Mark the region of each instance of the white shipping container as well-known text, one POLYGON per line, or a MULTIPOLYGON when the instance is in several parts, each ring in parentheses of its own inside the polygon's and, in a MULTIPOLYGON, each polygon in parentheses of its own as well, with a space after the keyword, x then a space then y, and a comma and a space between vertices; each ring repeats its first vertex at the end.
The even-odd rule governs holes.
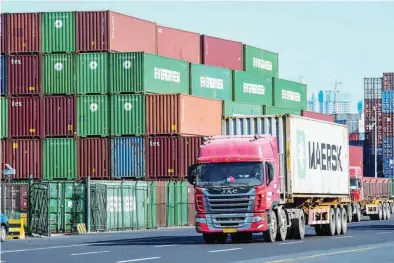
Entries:
POLYGON ((289 153, 286 153, 287 158, 287 191, 295 196, 316 196, 327 195, 335 197, 345 196, 349 196, 349 178, 348 171, 349 167, 348 152, 348 134, 345 126, 333 123, 323 122, 318 120, 308 119, 296 116, 292 116, 286 119, 286 132, 287 144, 289 144, 289 153))

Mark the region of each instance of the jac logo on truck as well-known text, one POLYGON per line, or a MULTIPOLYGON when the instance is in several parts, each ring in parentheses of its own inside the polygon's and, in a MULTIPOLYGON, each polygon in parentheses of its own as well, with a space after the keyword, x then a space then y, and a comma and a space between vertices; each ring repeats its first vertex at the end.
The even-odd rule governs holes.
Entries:
POLYGON ((238 189, 221 189, 221 193, 224 194, 236 194, 238 193, 238 189))
POLYGON ((324 171, 343 171, 341 159, 342 146, 337 145, 328 143, 310 141, 308 142, 309 148, 309 168, 317 170, 318 169, 324 171))

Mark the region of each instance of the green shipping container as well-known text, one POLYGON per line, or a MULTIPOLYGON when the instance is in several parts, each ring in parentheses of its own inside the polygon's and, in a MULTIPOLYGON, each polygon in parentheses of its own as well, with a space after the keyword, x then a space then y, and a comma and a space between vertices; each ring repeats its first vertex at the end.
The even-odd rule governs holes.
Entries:
POLYGON ((64 94, 66 95, 75 94, 74 76, 75 60, 75 56, 70 54, 53 54, 49 55, 43 55, 43 71, 42 75, 43 87, 43 91, 45 95, 54 94, 64 94))
POLYGON ((264 115, 271 115, 284 114, 288 114, 300 116, 301 114, 301 110, 285 108, 276 107, 272 106, 263 106, 264 110, 264 115))
POLYGON ((77 93, 80 94, 106 94, 108 91, 108 53, 86 53, 84 54, 77 54, 77 93))
POLYGON ((81 183, 71 182, 49 182, 50 192, 50 202, 49 207, 51 231, 53 233, 67 232, 71 232, 74 226, 79 223, 85 223, 86 213, 85 199, 86 195, 85 190, 85 184, 81 183))
POLYGON ((288 108, 303 110, 307 110, 307 86, 304 84, 286 80, 275 78, 273 78, 273 106, 277 107, 288 108))
POLYGON ((191 64, 190 69, 190 95, 208 98, 223 100, 232 100, 232 71, 229 69, 199 64, 191 64))
POLYGON ((166 200, 167 208, 166 214, 167 218, 167 226, 184 226, 188 224, 188 182, 166 182, 167 194, 166 200))
POLYGON ((76 179, 76 143, 75 139, 69 138, 52 138, 48 139, 44 139, 43 146, 43 163, 43 174, 44 180, 60 179, 71 180, 76 179))
POLYGON ((131 53, 110 53, 110 93, 140 92, 157 93, 176 93, 189 94, 189 69, 188 62, 141 52, 135 52, 131 53))
POLYGON ((242 71, 233 71, 233 83, 234 101, 237 102, 271 105, 272 103, 272 80, 273 79, 242 71))
POLYGON ((81 137, 94 136, 99 136, 104 137, 109 135, 109 97, 105 95, 86 95, 84 96, 79 96, 77 99, 77 135, 81 137))
POLYGON ((140 94, 126 95, 111 95, 111 112, 110 116, 111 124, 111 135, 115 136, 124 135, 143 135, 145 132, 145 95, 140 94))
POLYGON ((263 109, 262 105, 257 104, 253 104, 241 103, 230 101, 223 101, 223 116, 226 117, 230 117, 240 115, 263 115, 263 109))
POLYGON ((42 28, 41 39, 42 51, 43 53, 62 52, 75 52, 76 48, 76 35, 75 16, 75 12, 49 12, 47 13, 42 13, 41 22, 42 28))
POLYGON ((243 50, 244 66, 244 70, 248 72, 262 76, 269 77, 274 77, 278 78, 278 54, 272 52, 257 48, 246 45, 244 45, 243 50))
POLYGON ((7 138, 8 136, 8 102, 7 98, 1 97, 0 100, 0 108, 1 112, 0 117, 1 115, 1 121, 0 126, 1 124, 0 131, 0 138, 7 138))

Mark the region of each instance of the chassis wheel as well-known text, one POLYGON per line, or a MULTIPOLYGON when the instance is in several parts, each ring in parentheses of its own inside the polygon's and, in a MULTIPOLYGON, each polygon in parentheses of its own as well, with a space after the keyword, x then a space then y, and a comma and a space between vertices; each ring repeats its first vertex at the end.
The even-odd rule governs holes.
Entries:
POLYGON ((292 222, 293 235, 295 239, 299 239, 300 240, 304 239, 305 235, 305 217, 303 211, 300 212, 299 218, 293 219, 292 222))
POLYGON ((319 236, 324 236, 325 234, 325 232, 324 225, 315 225, 314 227, 316 235, 319 236))
POLYGON ((264 232, 263 233, 264 240, 267 242, 271 242, 271 243, 276 241, 276 239, 278 228, 276 213, 272 210, 271 210, 270 214, 270 218, 269 229, 264 232))
POLYGON ((2 225, 1 228, 1 233, 0 231, 1 238, 1 242, 4 242, 5 241, 7 236, 7 232, 6 227, 2 225))
POLYGON ((330 218, 329 224, 325 227, 328 227, 327 232, 328 232, 327 234, 331 236, 334 236, 336 231, 336 217, 334 208, 330 208, 329 213, 329 220, 330 218))
POLYGON ((347 208, 347 221, 348 223, 352 222, 353 216, 353 212, 352 205, 350 204, 346 206, 347 208))
POLYGON ((285 241, 287 236, 287 230, 288 232, 287 225, 288 225, 287 220, 287 216, 285 210, 281 209, 279 213, 278 211, 278 231, 276 239, 279 241, 285 241))
POLYGON ((389 203, 386 204, 387 214, 386 219, 389 220, 391 219, 391 208, 389 203))
POLYGON ((333 209, 335 210, 335 233, 336 235, 340 235, 341 233, 342 221, 341 208, 337 208, 333 209))
POLYGON ((361 220, 361 209, 359 205, 357 203, 356 208, 356 212, 354 216, 353 215, 354 221, 355 222, 360 222, 361 220))
POLYGON ((347 230, 347 223, 348 225, 347 218, 348 220, 347 212, 345 208, 341 208, 340 211, 341 209, 341 221, 342 219, 341 226, 341 234, 344 235, 346 234, 347 230))

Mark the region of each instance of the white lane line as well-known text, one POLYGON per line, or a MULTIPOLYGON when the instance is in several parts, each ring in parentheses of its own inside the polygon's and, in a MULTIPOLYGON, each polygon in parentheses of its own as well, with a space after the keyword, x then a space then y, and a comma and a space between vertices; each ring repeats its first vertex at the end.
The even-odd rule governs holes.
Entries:
POLYGON ((212 253, 223 252, 231 251, 240 250, 243 248, 231 248, 233 249, 228 249, 218 250, 208 251, 208 253, 212 253))
POLYGON ((156 248, 169 247, 175 246, 175 244, 170 244, 168 245, 161 245, 153 246, 156 248))
POLYGON ((293 242, 288 242, 277 244, 280 245, 288 245, 302 243, 305 241, 295 241, 293 242))
POLYGON ((342 239, 347 238, 351 238, 354 236, 341 236, 339 237, 334 237, 331 239, 342 239))
POLYGON ((2 251, 0 252, 1 254, 8 253, 14 253, 18 252, 33 251, 42 250, 57 249, 73 247, 77 247, 88 246, 92 244, 77 244, 75 245, 58 246, 50 247, 43 247, 27 249, 16 250, 2 251))
POLYGON ((380 232, 376 233, 377 235, 388 234, 394 233, 393 231, 389 231, 387 232, 380 232))
POLYGON ((145 258, 135 259, 122 261, 118 261, 115 263, 125 263, 132 262, 145 261, 150 260, 159 259, 162 257, 153 257, 149 258, 145 258))
POLYGON ((85 255, 96 254, 107 253, 110 251, 99 251, 95 252, 90 252, 80 253, 70 254, 70 256, 74 256, 85 255))

